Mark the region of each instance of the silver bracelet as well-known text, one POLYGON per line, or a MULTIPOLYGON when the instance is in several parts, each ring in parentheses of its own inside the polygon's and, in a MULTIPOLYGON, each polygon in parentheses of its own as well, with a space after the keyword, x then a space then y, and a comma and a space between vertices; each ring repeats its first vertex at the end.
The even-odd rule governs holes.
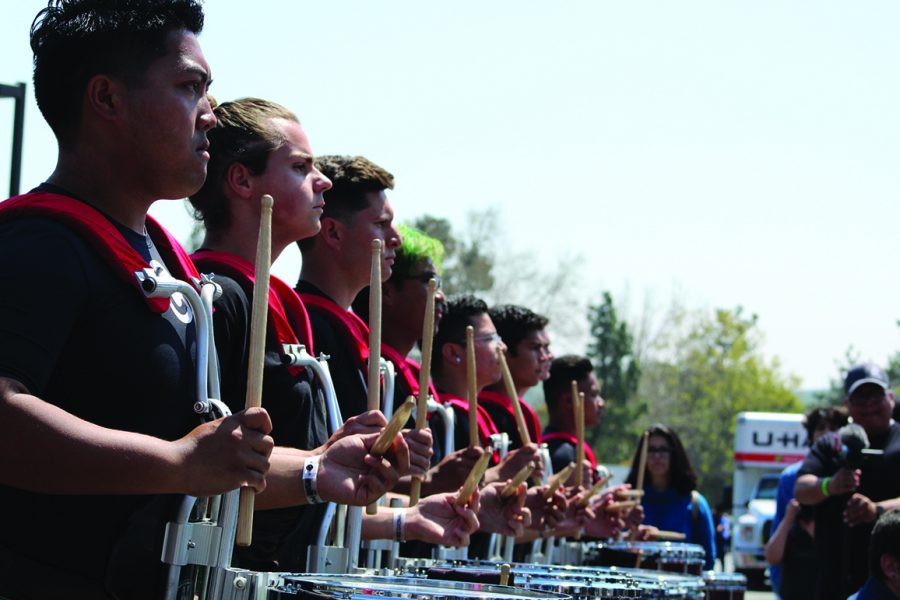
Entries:
POLYGON ((307 500, 309 504, 315 504, 325 502, 318 494, 317 489, 317 477, 319 464, 321 455, 315 455, 306 458, 302 474, 302 480, 307 500))
POLYGON ((399 509, 394 511, 393 516, 393 537, 394 541, 405 542, 405 509, 399 509))

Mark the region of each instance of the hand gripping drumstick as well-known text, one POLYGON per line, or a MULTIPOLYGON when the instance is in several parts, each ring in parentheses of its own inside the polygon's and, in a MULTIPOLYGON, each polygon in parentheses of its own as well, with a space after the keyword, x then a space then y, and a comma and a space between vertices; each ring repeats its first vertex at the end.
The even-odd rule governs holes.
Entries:
POLYGON ((596 482, 583 498, 578 503, 578 507, 587 507, 591 498, 595 495, 612 479, 613 475, 610 474, 596 482))
MULTIPOLYGON (((380 409, 381 384, 380 367, 381 345, 382 295, 382 277, 381 272, 382 250, 382 240, 373 238, 371 246, 372 254, 369 293, 369 349, 367 387, 367 409, 371 411, 380 409)), ((373 515, 377 513, 377 500, 366 507, 367 514, 373 515)))
MULTIPOLYGON (((273 200, 271 195, 262 195, 261 202, 260 224, 257 245, 251 313, 248 370, 248 379, 246 393, 245 408, 257 407, 261 406, 261 401, 267 319, 269 280, 271 257, 271 223, 273 200)), ((252 541, 252 535, 255 491, 248 487, 243 487, 240 492, 239 510, 236 537, 236 543, 240 546, 249 546, 252 541)))
POLYGON ((454 503, 456 506, 466 506, 471 500, 472 494, 483 476, 486 469, 492 453, 491 448, 485 448, 483 454, 474 465, 472 470, 463 485, 454 503))
POLYGON ((497 355, 502 375, 502 379, 508 396, 513 406, 515 420, 520 439, 523 446, 531 443, 530 436, 524 420, 522 411, 511 374, 502 348, 498 346, 496 350, 497 355))
POLYGON ((466 327, 466 357, 467 391, 470 443, 470 447, 474 447, 480 444, 477 422, 477 388, 474 337, 474 330, 471 325, 466 327))
POLYGON ((574 485, 579 488, 583 483, 583 463, 585 459, 584 444, 584 412, 582 399, 582 395, 579 393, 576 380, 572 380, 571 385, 571 390, 577 439, 576 448, 576 467, 574 485))
POLYGON ((394 412, 391 419, 374 443, 370 453, 375 456, 381 456, 389 449, 393 441, 397 436, 409 418, 416 405, 415 400, 413 396, 409 396, 401 407, 394 412))
POLYGON ((552 476, 549 482, 549 486, 543 495, 544 500, 549 499, 555 492, 569 477, 575 468, 575 462, 571 462, 558 473, 552 476))
POLYGON ((521 483, 525 482, 537 466, 534 461, 531 461, 519 470, 510 482, 503 489, 501 493, 501 498, 507 498, 513 495, 516 491, 521 483))
MULTIPOLYGON (((416 429, 422 430, 425 426, 427 414, 427 401, 429 393, 428 386, 433 342, 434 326, 435 298, 437 284, 435 279, 430 279, 428 283, 428 294, 426 305, 421 346, 422 350, 422 358, 419 379, 419 389, 416 419, 416 429)), ((411 481, 409 506, 413 508, 418 502, 421 491, 421 478, 415 477, 411 481)))

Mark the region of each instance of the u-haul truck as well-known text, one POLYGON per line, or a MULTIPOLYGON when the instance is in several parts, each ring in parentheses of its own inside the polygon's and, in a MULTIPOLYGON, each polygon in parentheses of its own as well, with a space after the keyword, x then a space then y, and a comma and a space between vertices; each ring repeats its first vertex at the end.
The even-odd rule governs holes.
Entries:
POLYGON ((803 459, 807 451, 806 438, 802 414, 755 412, 741 412, 736 416, 734 449, 733 514, 735 518, 732 536, 732 553, 735 570, 746 575, 750 583, 762 584, 767 564, 764 557, 764 547, 772 532, 771 526, 774 515, 779 473, 788 465, 803 459))

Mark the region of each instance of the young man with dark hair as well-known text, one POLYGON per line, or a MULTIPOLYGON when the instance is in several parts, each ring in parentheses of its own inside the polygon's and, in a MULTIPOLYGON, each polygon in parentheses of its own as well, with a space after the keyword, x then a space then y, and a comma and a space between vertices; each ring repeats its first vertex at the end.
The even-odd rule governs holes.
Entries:
POLYGON ((549 378, 549 369, 553 356, 549 349, 549 337, 546 331, 548 319, 522 306, 504 305, 490 308, 490 316, 507 348, 507 362, 517 396, 514 400, 509 398, 503 381, 491 384, 478 396, 499 430, 509 433, 511 449, 521 447, 522 443, 516 424, 513 401, 519 403, 531 442, 540 443, 540 424, 535 412, 522 398, 526 390, 549 378))
POLYGON ((868 548, 869 576, 863 587, 857 592, 848 598, 848 600, 895 600, 900 599, 900 509, 890 509, 880 516, 873 528, 868 548))
POLYGON ((396 251, 402 240, 393 223, 393 210, 385 192, 393 187, 393 175, 361 156, 324 156, 317 159, 317 167, 332 181, 332 187, 325 195, 326 203, 321 218, 321 228, 318 235, 298 241, 303 259, 301 274, 296 289, 307 307, 317 350, 331 356, 330 368, 344 419, 365 412, 367 408, 366 379, 368 356, 368 327, 359 317, 349 310, 354 299, 370 282, 372 242, 376 238, 384 242, 381 267, 383 280, 391 276, 396 251))
POLYGON ((35 18, 31 37, 35 58, 35 96, 60 145, 57 168, 37 190, 0 204, 0 393, 0 413, 7 431, 1 441, 2 505, 11 515, 0 534, 0 595, 10 598, 108 597, 159 598, 163 571, 160 559, 165 522, 172 518, 181 494, 207 496, 247 485, 261 493, 273 444, 267 412, 256 408, 198 426, 195 403, 194 315, 180 294, 164 300, 145 298, 133 273, 149 267, 186 281, 197 274, 185 253, 146 212, 157 199, 180 199, 196 191, 204 181, 208 158, 206 134, 216 122, 206 94, 211 74, 196 37, 203 25, 202 9, 192 0, 144 2, 53 1, 35 18))
MULTIPOLYGON (((550 366, 548 378, 543 382, 544 394, 549 416, 549 422, 543 433, 542 441, 548 444, 554 472, 558 472, 576 460, 576 436, 574 406, 571 388, 571 382, 576 380, 579 391, 585 395, 584 410, 585 431, 599 423, 605 401, 600 395, 600 387, 589 359, 576 355, 564 355, 553 360, 550 366)), ((593 470, 598 464, 590 447, 585 441, 584 445, 585 459, 591 464, 582 466, 591 473, 584 481, 589 482, 593 476, 593 470)))
POLYGON ((800 503, 816 507, 815 543, 819 569, 815 598, 844 598, 864 584, 867 568, 865 554, 873 524, 884 511, 900 506, 900 427, 891 418, 894 400, 885 372, 874 364, 862 364, 849 369, 844 382, 845 406, 854 423, 863 428, 870 448, 883 451, 883 456, 862 461, 861 464, 848 464, 839 448, 835 450, 836 436, 823 436, 815 443, 801 466, 795 488, 795 496, 800 503))

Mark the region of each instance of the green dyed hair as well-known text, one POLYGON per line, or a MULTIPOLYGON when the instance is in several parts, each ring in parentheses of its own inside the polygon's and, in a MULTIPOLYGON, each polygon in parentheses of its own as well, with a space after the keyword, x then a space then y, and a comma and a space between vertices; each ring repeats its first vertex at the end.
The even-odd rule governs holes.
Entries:
POLYGON ((395 282, 406 278, 412 273, 415 266, 426 259, 430 259, 438 273, 440 273, 445 252, 444 247, 440 240, 434 238, 419 230, 407 225, 401 224, 397 228, 402 240, 401 246, 397 249, 390 279, 395 282))

